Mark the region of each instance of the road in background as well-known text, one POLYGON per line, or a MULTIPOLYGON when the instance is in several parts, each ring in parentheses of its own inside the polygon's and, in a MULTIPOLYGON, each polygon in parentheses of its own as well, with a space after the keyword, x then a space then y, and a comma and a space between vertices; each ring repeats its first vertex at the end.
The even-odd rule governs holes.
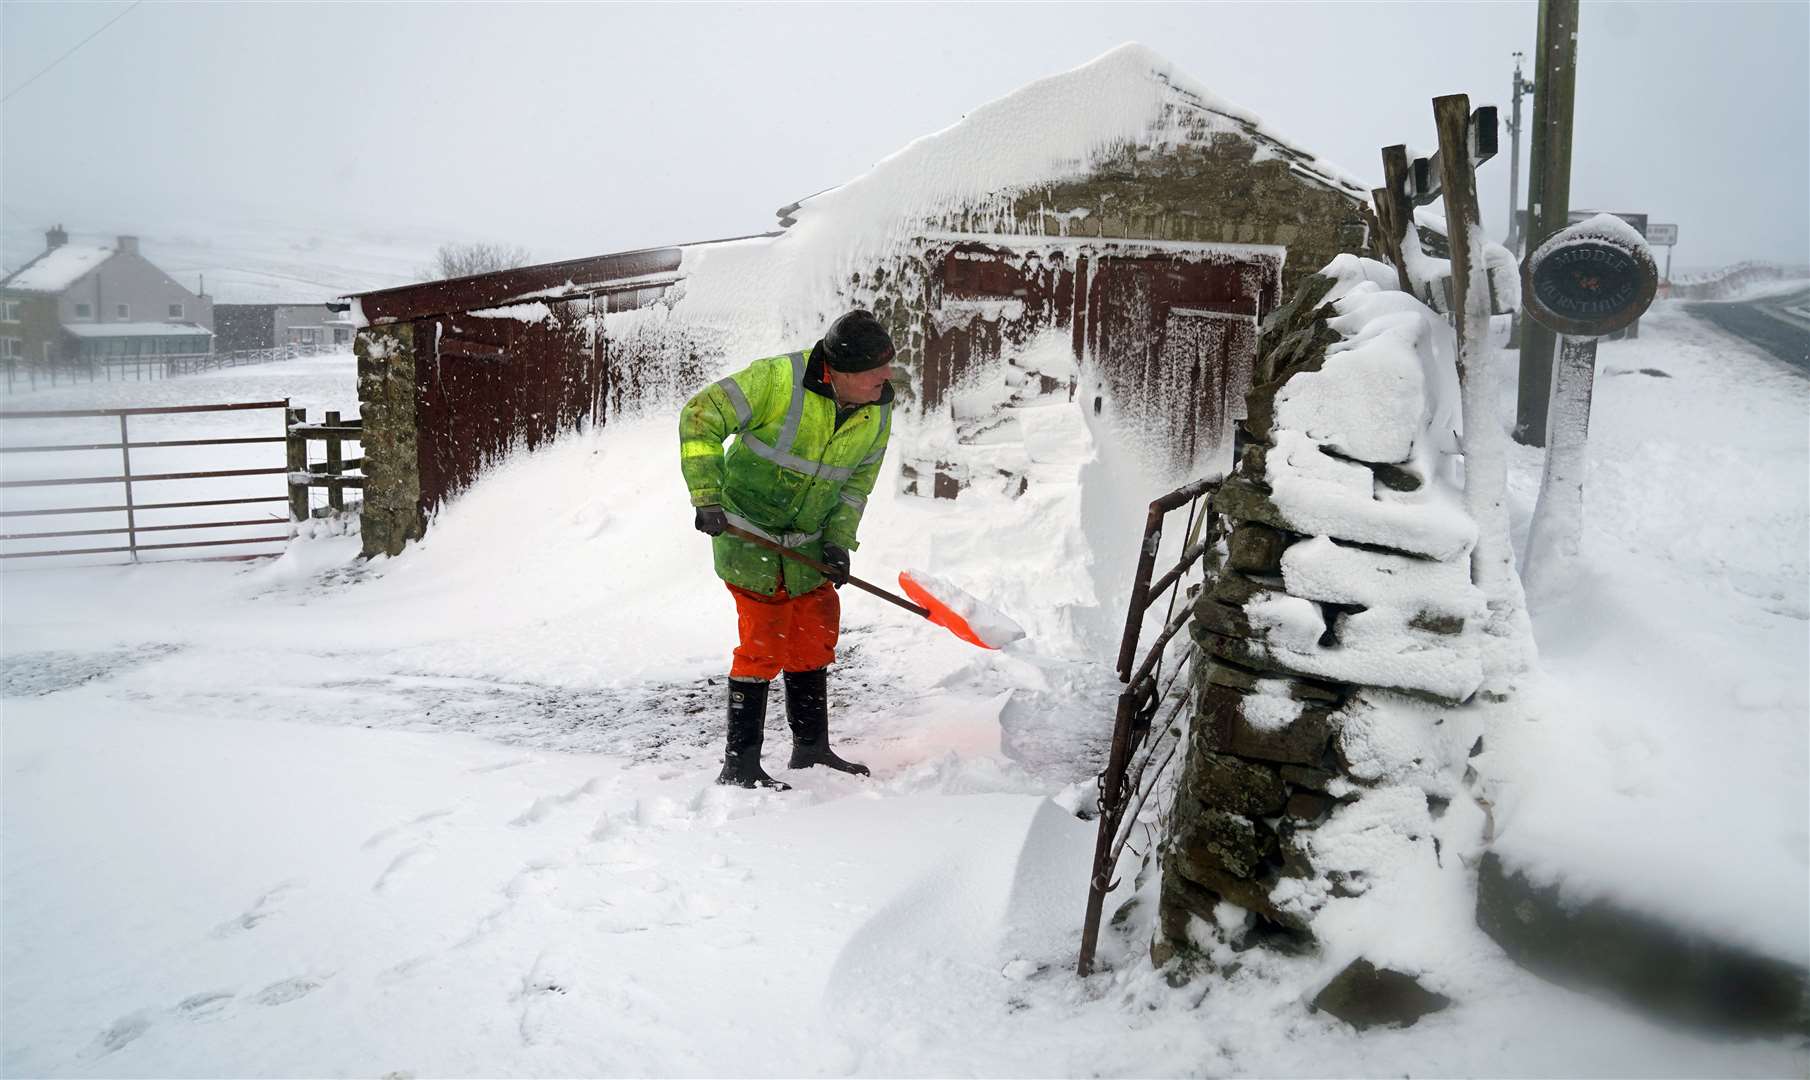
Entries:
POLYGON ((1686 311, 1744 339, 1790 365, 1800 372, 1810 377, 1810 285, 1798 291, 1741 301, 1686 303, 1686 311))

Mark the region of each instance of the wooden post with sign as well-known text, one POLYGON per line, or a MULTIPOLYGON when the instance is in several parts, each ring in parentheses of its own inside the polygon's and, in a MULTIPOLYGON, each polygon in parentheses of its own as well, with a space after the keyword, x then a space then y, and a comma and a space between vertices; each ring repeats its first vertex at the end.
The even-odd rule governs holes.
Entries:
POLYGON ((1673 246, 1676 244, 1678 236, 1678 226, 1674 224, 1649 223, 1647 231, 1647 240, 1649 247, 1666 246, 1666 261, 1661 280, 1664 285, 1670 287, 1670 270, 1673 246))
POLYGON ((1523 296, 1527 316, 1562 336, 1551 392, 1546 463, 1524 560, 1523 576, 1531 588, 1547 592, 1562 584, 1565 569, 1573 564, 1581 543, 1586 442, 1594 381, 1594 365, 1598 338, 1630 325, 1648 308, 1657 290, 1658 272, 1644 239, 1630 226, 1606 214, 1568 228, 1552 237, 1526 260, 1523 267, 1523 296))

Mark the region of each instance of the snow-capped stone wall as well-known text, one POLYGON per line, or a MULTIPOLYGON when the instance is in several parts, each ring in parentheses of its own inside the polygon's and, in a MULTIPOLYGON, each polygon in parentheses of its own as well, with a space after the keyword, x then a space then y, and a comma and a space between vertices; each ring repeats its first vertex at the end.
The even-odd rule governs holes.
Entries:
POLYGON ((1450 329, 1442 318, 1396 287, 1394 270, 1376 262, 1340 255, 1265 322, 1240 461, 1213 499, 1228 536, 1197 598, 1192 631, 1204 670, 1165 853, 1161 925, 1152 956, 1160 963, 1187 949, 1205 953, 1237 936, 1312 942, 1326 909, 1370 895, 1409 866, 1441 866, 1438 821, 1463 791, 1466 758, 1482 725, 1465 705, 1483 681, 1479 640, 1486 603, 1471 581, 1469 554, 1478 534, 1458 488, 1458 401, 1450 329))

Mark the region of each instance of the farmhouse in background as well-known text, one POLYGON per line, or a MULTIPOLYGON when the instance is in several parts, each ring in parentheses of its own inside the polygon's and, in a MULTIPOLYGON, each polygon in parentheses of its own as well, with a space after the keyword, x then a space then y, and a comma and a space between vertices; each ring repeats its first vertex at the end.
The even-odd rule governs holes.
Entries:
POLYGON ((192 292, 141 255, 136 236, 119 236, 113 246, 71 244, 61 224, 46 232, 46 251, 0 283, 0 360, 10 365, 25 363, 50 368, 86 367, 138 357, 207 354, 213 351, 214 302, 204 293, 192 292))
POLYGON ((324 303, 264 304, 220 304, 214 305, 216 349, 222 352, 292 346, 350 346, 354 327, 349 315, 324 303))
POLYGON ((360 294, 347 301, 356 321, 367 482, 363 532, 367 553, 394 552, 423 529, 432 510, 517 445, 533 445, 589 420, 690 389, 733 363, 810 345, 832 317, 856 305, 873 309, 894 332, 904 406, 918 413, 916 445, 899 445, 901 491, 946 499, 979 482, 1021 494, 1053 436, 1020 423, 1031 406, 1061 401, 1116 430, 1178 473, 1227 461, 1256 356, 1257 326, 1296 282, 1340 253, 1370 254, 1368 187, 1277 135, 1258 118, 1216 98, 1147 47, 1128 45, 973 110, 956 125, 915 141, 862 176, 782 208, 778 232, 550 264, 360 294))

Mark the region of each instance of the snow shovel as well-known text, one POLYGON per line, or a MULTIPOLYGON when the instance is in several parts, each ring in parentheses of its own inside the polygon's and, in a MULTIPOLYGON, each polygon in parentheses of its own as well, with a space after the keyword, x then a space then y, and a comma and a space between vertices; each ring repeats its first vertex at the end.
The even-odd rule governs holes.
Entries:
MULTIPOLYGON (((1009 619, 953 586, 928 575, 913 576, 909 571, 901 571, 899 581, 910 600, 850 574, 846 582, 945 628, 963 640, 985 649, 997 649, 1023 636, 1023 631, 1009 619), (983 628, 977 629, 972 622, 980 622, 983 628)), ((799 552, 730 524, 725 532, 813 568, 833 579, 836 572, 825 564, 799 552)))

